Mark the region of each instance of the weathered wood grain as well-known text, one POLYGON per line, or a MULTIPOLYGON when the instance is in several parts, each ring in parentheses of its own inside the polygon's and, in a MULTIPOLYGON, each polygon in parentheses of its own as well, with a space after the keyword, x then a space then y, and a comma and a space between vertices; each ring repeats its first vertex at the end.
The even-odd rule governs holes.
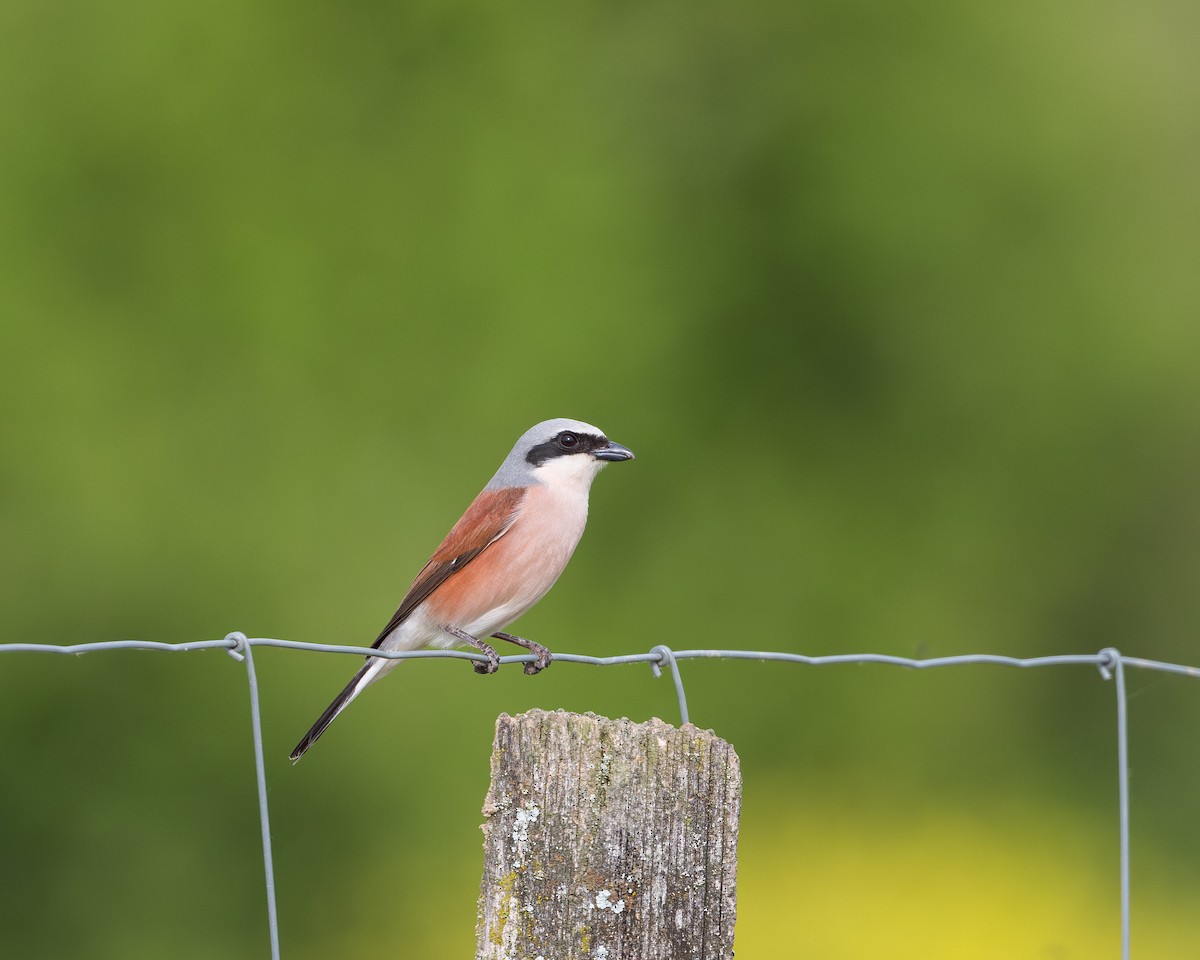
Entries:
POLYGON ((678 729, 656 719, 642 724, 587 715, 535 710, 517 717, 499 716, 491 761, 491 783, 484 805, 485 861, 477 921, 477 960, 726 960, 732 956, 736 900, 736 852, 741 795, 739 760, 729 743, 690 724, 678 729))

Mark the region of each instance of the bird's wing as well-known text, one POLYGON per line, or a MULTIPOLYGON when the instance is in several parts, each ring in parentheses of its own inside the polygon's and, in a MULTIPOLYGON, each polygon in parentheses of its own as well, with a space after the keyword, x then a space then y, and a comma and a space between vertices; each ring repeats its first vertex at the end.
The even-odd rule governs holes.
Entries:
POLYGON ((449 578, 460 571, 497 541, 509 530, 519 514, 527 488, 511 487, 481 492, 454 526, 415 579, 394 614, 372 646, 377 647, 436 589, 449 578))

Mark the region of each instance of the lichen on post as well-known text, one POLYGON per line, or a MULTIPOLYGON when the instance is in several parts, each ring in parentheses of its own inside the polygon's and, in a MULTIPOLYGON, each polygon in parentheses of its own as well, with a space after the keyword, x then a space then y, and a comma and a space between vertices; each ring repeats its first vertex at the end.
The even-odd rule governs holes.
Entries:
POLYGON ((477 960, 726 960, 731 957, 736 909, 736 852, 741 795, 740 764, 731 746, 711 733, 688 724, 678 729, 656 719, 641 724, 586 715, 534 710, 516 717, 499 716, 491 760, 491 783, 484 805, 485 860, 477 923, 477 960))

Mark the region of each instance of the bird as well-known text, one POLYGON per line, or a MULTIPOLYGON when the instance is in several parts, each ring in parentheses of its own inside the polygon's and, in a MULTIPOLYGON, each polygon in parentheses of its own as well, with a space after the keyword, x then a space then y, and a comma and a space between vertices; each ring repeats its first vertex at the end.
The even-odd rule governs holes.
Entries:
MULTIPOLYGON (((372 647, 385 651, 469 647, 485 655, 486 661, 473 664, 477 673, 492 674, 499 668, 499 657, 486 638, 508 641, 529 650, 535 658, 525 663, 524 672, 533 675, 550 665, 552 654, 543 645, 502 631, 542 598, 559 578, 582 536, 587 519, 589 491, 594 478, 607 463, 634 460, 633 451, 608 439, 601 429, 576 419, 559 418, 543 421, 526 431, 422 568, 372 647)), ((371 656, 321 715, 289 755, 295 764, 335 719, 364 690, 394 668, 401 661, 371 656)))

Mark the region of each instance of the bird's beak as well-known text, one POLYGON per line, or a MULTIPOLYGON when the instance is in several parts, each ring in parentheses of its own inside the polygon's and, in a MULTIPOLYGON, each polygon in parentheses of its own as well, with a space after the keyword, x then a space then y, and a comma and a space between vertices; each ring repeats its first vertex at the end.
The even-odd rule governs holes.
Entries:
POLYGON ((633 452, 627 448, 615 442, 608 441, 605 446, 596 449, 591 453, 595 459, 606 461, 620 461, 631 460, 635 458, 633 452))

